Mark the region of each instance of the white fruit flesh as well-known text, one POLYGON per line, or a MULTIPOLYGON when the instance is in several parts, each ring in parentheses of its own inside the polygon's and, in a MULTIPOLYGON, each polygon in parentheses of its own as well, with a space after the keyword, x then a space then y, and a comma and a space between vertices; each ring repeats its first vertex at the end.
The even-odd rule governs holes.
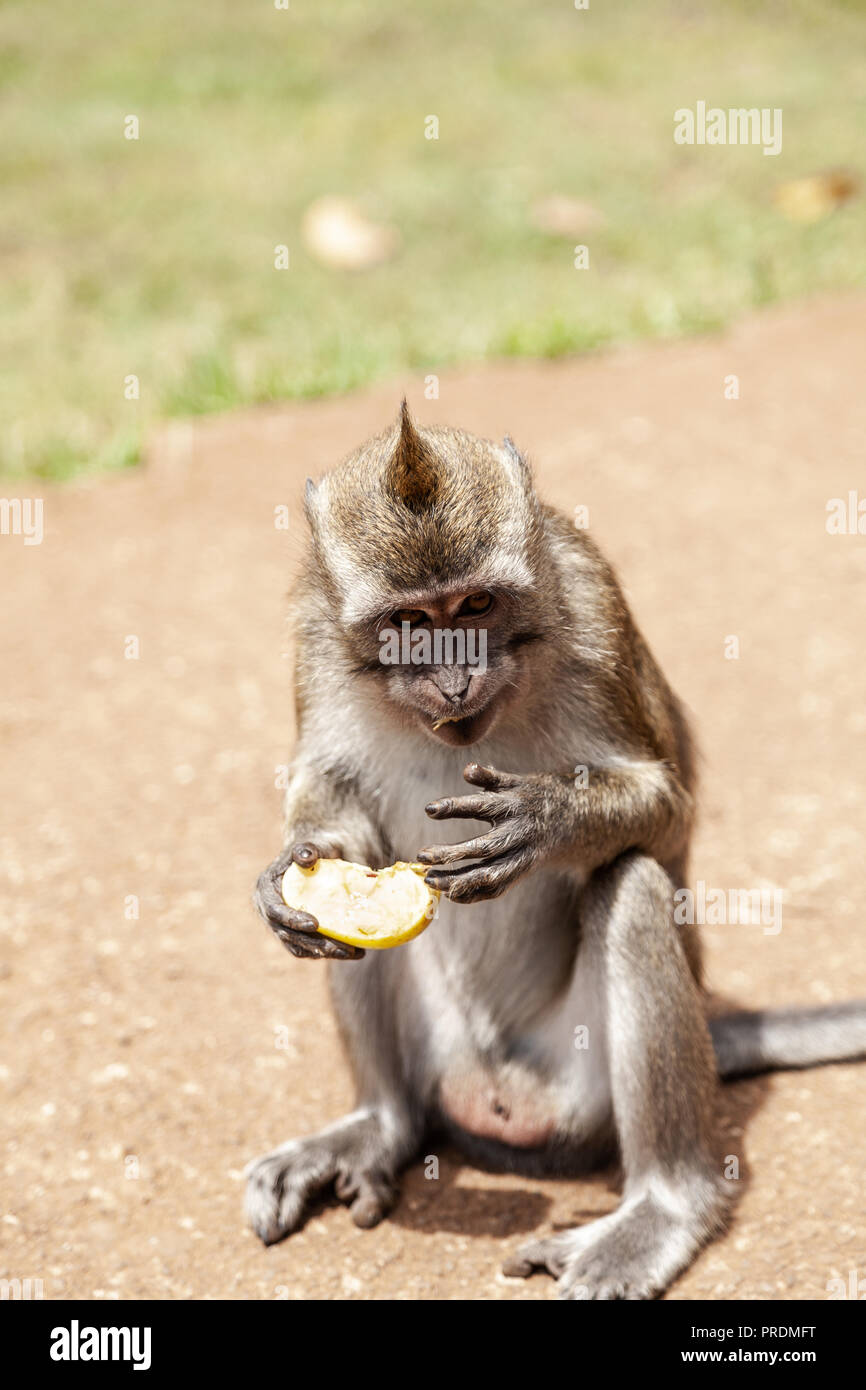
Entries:
POLYGON ((291 864, 282 879, 282 895, 288 905, 310 913, 316 920, 322 934, 343 943, 374 949, 385 949, 402 944, 420 933, 434 917, 439 893, 424 882, 425 866, 399 862, 377 873, 366 866, 336 859, 319 859, 310 870, 291 864))

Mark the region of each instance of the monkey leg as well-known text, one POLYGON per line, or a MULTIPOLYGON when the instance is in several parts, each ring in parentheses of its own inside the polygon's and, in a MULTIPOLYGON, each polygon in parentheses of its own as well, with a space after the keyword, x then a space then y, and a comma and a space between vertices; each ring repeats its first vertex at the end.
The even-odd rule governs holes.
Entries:
POLYGON ((592 971, 596 987, 604 999, 613 1110, 624 1172, 623 1202, 615 1212, 586 1226, 527 1244, 505 1268, 505 1273, 525 1276, 537 1268, 548 1270, 558 1280, 561 1299, 645 1299, 660 1293, 692 1260, 700 1247, 722 1224, 725 1206, 724 1184, 712 1157, 712 1125, 716 1077, 714 1057, 700 999, 673 921, 673 882, 654 859, 632 851, 592 877, 580 906, 584 937, 576 969, 592 971))
POLYGON ((358 1226, 367 1228, 378 1224, 395 1200, 395 1177, 406 1158, 406 1130, 387 1109, 360 1108, 313 1136, 294 1140, 253 1161, 247 1168, 246 1209, 251 1226, 267 1245, 299 1229, 311 1200, 332 1186, 339 1200, 349 1204, 352 1218, 358 1226))
POLYGON ((247 1166, 246 1212, 254 1229, 265 1243, 272 1243, 300 1227, 310 1201, 333 1185, 337 1198, 349 1205, 352 1218, 359 1227, 373 1227, 385 1216, 396 1198, 396 1177, 421 1143, 425 1115, 405 1077, 396 1038, 396 1001, 401 990, 391 976, 401 963, 382 958, 396 953, 368 952, 365 960, 331 965, 329 979, 336 1017, 356 1087, 356 1108, 341 1120, 313 1136, 291 1141, 247 1166))

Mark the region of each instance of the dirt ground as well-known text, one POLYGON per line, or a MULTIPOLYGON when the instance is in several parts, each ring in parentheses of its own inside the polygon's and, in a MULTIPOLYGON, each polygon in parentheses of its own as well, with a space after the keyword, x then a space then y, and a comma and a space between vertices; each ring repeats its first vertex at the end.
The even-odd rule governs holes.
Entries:
MULTIPOLYGON (((616 1175, 558 1183, 484 1174, 443 1150, 438 1183, 413 1166, 392 1219, 370 1233, 356 1230, 343 1207, 327 1206, 296 1237, 265 1250, 244 1226, 240 1172, 249 1158, 340 1115, 351 1102, 319 963, 293 961, 253 914, 251 884, 280 844, 275 769, 287 759, 293 734, 284 604, 301 533, 300 486, 393 418, 403 389, 421 421, 444 420, 496 438, 508 431, 534 459, 543 492, 568 510, 588 505, 592 530, 618 567, 639 621, 674 685, 692 709, 703 753, 703 807, 692 872, 710 886, 783 888, 783 927, 774 935, 757 926, 707 927, 708 976, 714 991, 739 1005, 814 1003, 866 994, 866 935, 858 892, 864 861, 866 536, 827 534, 826 501, 865 487, 864 298, 831 299, 769 312, 714 340, 639 348, 591 360, 496 365, 442 375, 439 400, 426 402, 421 379, 408 377, 351 397, 166 427, 154 441, 147 469, 77 487, 44 490, 44 543, 0 536, 4 632, 0 724, 4 784, 0 820, 3 1171, 0 1276, 43 1279, 45 1298, 535 1299, 553 1296, 549 1279, 505 1280, 499 1263, 528 1234, 612 1210, 616 1175), (289 507, 290 531, 275 528, 274 508, 289 507), (724 399, 725 377, 739 377, 739 399, 724 399), (739 659, 725 657, 730 637, 739 638, 739 659)), ((740 1201, 729 1234, 706 1250, 667 1296, 674 1299, 825 1299, 828 1279, 866 1273, 864 1198, 866 1066, 849 1065, 728 1085, 720 1096, 719 1158, 738 1157, 740 1201)))

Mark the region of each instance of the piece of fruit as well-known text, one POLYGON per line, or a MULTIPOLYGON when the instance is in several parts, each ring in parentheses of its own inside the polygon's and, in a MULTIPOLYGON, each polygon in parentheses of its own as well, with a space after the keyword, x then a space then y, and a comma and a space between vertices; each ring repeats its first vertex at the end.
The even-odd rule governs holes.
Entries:
POLYGON ((306 911, 316 918, 321 934, 343 943, 364 948, 385 949, 400 945, 420 934, 434 917, 440 893, 424 883, 425 865, 400 862, 377 872, 366 866, 338 859, 320 858, 309 870, 292 863, 283 876, 282 895, 288 906, 306 911))

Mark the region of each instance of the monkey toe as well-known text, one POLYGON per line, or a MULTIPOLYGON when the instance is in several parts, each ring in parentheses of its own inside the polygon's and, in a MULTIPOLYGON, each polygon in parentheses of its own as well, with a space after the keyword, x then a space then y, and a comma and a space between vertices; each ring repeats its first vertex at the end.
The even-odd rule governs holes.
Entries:
POLYGON ((536 1268, 529 1260, 522 1257, 519 1253, 515 1254, 505 1261, 502 1267, 502 1272, 506 1277, 517 1278, 528 1278, 536 1268))
POLYGON ((290 1228, 286 1223, 287 1213, 283 1212, 279 1198, 273 1189, 268 1184, 255 1179, 250 1179, 247 1186, 245 1202, 247 1217, 254 1232, 265 1245, 273 1244, 289 1233, 290 1228))
POLYGON ((326 1185, 333 1173, 333 1160, 326 1150, 317 1148, 314 1144, 296 1142, 254 1161, 248 1166, 245 1203, 248 1220, 254 1231, 265 1244, 272 1244, 295 1231, 302 1223, 307 1205, 316 1192, 326 1185))
POLYGON ((338 1200, 349 1206, 351 1217, 358 1227, 369 1228, 379 1223, 394 1203, 396 1169, 391 1165, 389 1152, 383 1142, 377 1119, 365 1112, 349 1117, 322 1134, 289 1143, 251 1163, 247 1168, 246 1209, 250 1224, 263 1242, 270 1245, 297 1230, 303 1223, 309 1204, 332 1188, 338 1200))
POLYGON ((392 1184, 384 1174, 365 1172, 341 1172, 335 1183, 335 1192, 339 1200, 348 1203, 353 1222, 360 1228, 369 1229, 380 1223, 393 1204, 394 1192, 392 1184))
POLYGON ((656 1291, 650 1281, 645 1277, 632 1278, 619 1272, 604 1273, 599 1270, 585 1269, 579 1260, 558 1279, 557 1299, 568 1301, 636 1301, 651 1299, 656 1291))
POLYGON ((386 1214, 387 1210, 387 1204, 371 1194, 367 1193, 360 1196, 355 1200, 350 1208, 350 1214, 355 1225, 363 1229, 371 1229, 380 1223, 386 1214))
POLYGON ((294 1231, 300 1223, 307 1195, 291 1185, 284 1187, 278 1174, 264 1168, 252 1171, 248 1179, 245 1200, 247 1216, 252 1228, 265 1245, 275 1243, 294 1231))
POLYGON ((537 1272, 547 1273, 557 1280, 557 1297, 561 1300, 577 1301, 640 1300, 652 1297, 655 1291, 645 1271, 628 1271, 609 1266, 603 1248, 594 1256, 592 1247, 581 1249, 587 1238, 585 1228, 581 1231, 566 1231, 552 1237, 532 1242, 520 1248, 503 1266, 505 1276, 525 1278, 537 1272))
POLYGON ((649 1195, 630 1208, 625 1208, 568 1234, 573 1238, 564 1267, 558 1277, 558 1298, 566 1300, 646 1300, 658 1296, 693 1258, 706 1236, 706 1229, 699 1222, 673 1217, 649 1195))
POLYGON ((566 1238, 573 1233, 567 1232, 558 1235, 530 1242, 520 1247, 503 1265, 503 1272, 507 1277, 526 1278, 538 1271, 546 1272, 555 1278, 561 1277, 567 1266, 569 1251, 569 1243, 566 1238))

